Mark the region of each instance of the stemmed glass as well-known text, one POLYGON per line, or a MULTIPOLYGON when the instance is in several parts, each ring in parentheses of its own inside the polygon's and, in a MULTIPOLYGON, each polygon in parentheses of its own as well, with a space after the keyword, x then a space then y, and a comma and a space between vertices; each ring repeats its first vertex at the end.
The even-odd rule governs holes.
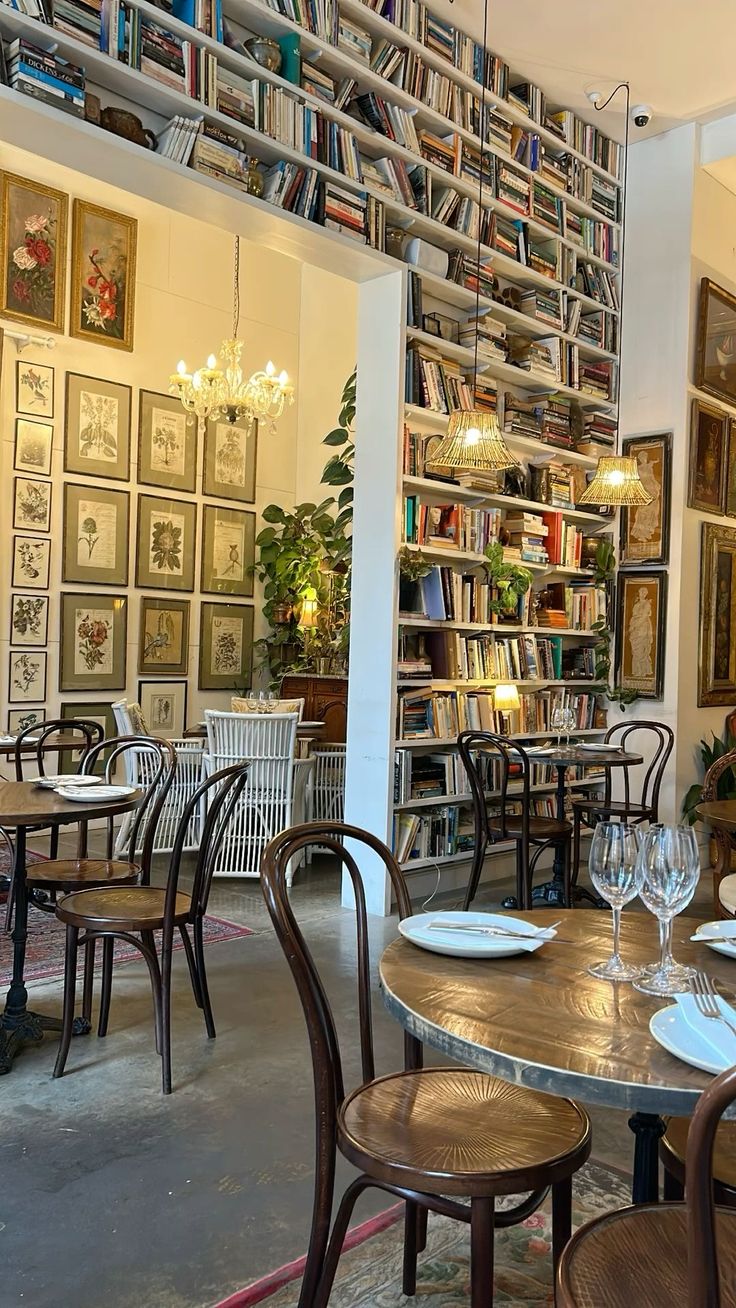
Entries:
POLYGON ((621 912, 623 906, 635 898, 637 893, 636 872, 639 843, 639 832, 636 826, 612 822, 599 822, 595 829, 589 856, 589 870, 592 883, 602 898, 611 905, 613 921, 613 953, 605 962, 587 968, 590 974, 601 979, 616 981, 629 981, 639 976, 642 969, 623 962, 619 950, 621 912))
POLYGON ((695 834, 691 826, 652 824, 643 836, 637 861, 636 878, 638 892, 646 908, 657 917, 659 924, 661 955, 659 963, 645 968, 634 987, 645 993, 661 996, 669 996, 688 990, 690 979, 696 969, 675 963, 672 956, 672 919, 684 910, 692 900, 700 875, 700 860, 695 834))
POLYGON ((557 749, 560 750, 561 734, 565 727, 566 723, 565 716, 566 710, 561 706, 556 706, 551 710, 550 723, 552 730, 556 732, 557 736, 557 749))
POLYGON ((564 710, 566 738, 568 749, 570 745, 571 734, 575 729, 577 725, 577 711, 569 704, 564 710))

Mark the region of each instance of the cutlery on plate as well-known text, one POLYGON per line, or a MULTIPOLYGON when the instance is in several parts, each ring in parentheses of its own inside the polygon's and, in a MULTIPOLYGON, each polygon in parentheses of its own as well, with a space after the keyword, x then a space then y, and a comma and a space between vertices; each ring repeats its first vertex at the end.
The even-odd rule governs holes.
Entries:
POLYGON ((689 937, 689 941, 696 942, 727 942, 736 943, 736 925, 735 923, 732 932, 722 932, 710 934, 704 934, 699 931, 689 937))
POLYGON ((539 928, 529 933, 523 933, 493 925, 487 925, 467 923, 445 923, 436 921, 429 923, 427 929, 432 930, 458 932, 494 936, 528 941, 540 938, 545 938, 546 933, 559 926, 562 920, 560 920, 543 928, 539 928))
POLYGON ((690 985, 697 1009, 701 1016, 710 1020, 718 1020, 728 1028, 736 1038, 736 1026, 721 1012, 718 1002, 718 994, 710 978, 704 972, 696 972, 695 976, 691 978, 690 985))

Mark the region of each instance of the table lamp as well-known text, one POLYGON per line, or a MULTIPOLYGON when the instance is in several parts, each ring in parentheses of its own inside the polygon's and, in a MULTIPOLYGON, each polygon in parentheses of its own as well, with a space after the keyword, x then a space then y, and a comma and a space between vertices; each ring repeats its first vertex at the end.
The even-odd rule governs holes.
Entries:
POLYGON ((510 735, 510 715, 521 707, 517 686, 513 683, 500 683, 495 686, 494 693, 494 709, 501 714, 502 726, 501 734, 510 735))

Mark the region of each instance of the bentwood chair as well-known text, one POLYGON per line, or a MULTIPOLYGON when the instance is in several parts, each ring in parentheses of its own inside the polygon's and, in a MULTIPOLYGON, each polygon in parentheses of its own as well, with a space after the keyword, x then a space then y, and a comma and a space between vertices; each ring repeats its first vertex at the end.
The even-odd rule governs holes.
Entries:
POLYGON ((503 1082, 467 1067, 422 1067, 422 1050, 415 1038, 405 1036, 405 1070, 386 1076, 376 1077, 371 1007, 372 1003, 365 890, 359 862, 367 856, 387 869, 402 919, 412 912, 408 891, 398 864, 382 842, 364 830, 339 822, 303 824, 279 835, 267 846, 262 862, 261 883, 268 910, 293 975, 307 1023, 312 1060, 317 1130, 316 1176, 310 1241, 298 1308, 326 1308, 342 1246, 356 1199, 371 1186, 406 1200, 403 1272, 403 1294, 415 1295, 417 1254, 425 1247, 427 1214, 432 1211, 471 1224, 471 1308, 492 1308, 494 1228, 525 1220, 539 1205, 550 1184, 553 1192, 553 1245, 555 1262, 571 1230, 572 1177, 590 1155, 590 1125, 586 1113, 574 1103, 503 1082), (311 845, 335 854, 334 876, 338 884, 344 870, 350 878, 356 903, 358 1003, 362 1077, 359 1087, 346 1094, 342 1057, 337 1031, 324 986, 292 910, 287 887, 288 864, 311 845), (330 1233, 337 1150, 359 1171, 346 1190, 330 1233), (511 1211, 495 1213, 495 1197, 529 1192, 533 1194, 511 1211))
MULTIPOLYGON (((730 874, 733 847, 733 840, 727 831, 715 827, 713 833, 715 839, 718 856, 716 866, 713 870, 713 886, 714 912, 717 917, 736 917, 736 874, 730 874)), ((707 771, 704 778, 700 802, 711 802, 718 799, 718 784, 725 773, 731 770, 736 778, 736 748, 724 754, 713 763, 707 771)))
MULTIPOLYGON (((246 779, 249 763, 240 763, 213 774, 201 783, 184 808, 170 859, 166 886, 161 888, 148 884, 83 890, 66 896, 57 903, 56 915, 66 926, 66 943, 62 1031, 53 1077, 63 1076, 69 1050, 74 1020, 78 946, 100 938, 111 945, 115 939, 123 939, 140 951, 148 966, 153 994, 156 1048, 162 1059, 162 1092, 171 1094, 170 1001, 173 934, 178 928, 184 945, 195 1002, 203 1012, 208 1038, 216 1036, 205 966, 203 928, 215 862, 246 779), (179 890, 180 871, 189 823, 197 805, 204 802, 208 807, 194 871, 191 895, 179 890), (161 957, 159 961, 153 932, 162 931, 161 957)), ((106 1034, 107 1013, 100 1034, 106 1034)), ((162 802, 159 791, 155 802, 162 802)))
POLYGON ((569 822, 531 814, 531 760, 524 749, 506 737, 478 731, 464 731, 458 737, 458 749, 468 780, 472 797, 474 820, 474 847, 470 875, 463 908, 468 909, 476 894, 489 845, 505 842, 514 842, 516 855, 516 898, 518 907, 526 910, 532 908, 532 878, 537 861, 545 849, 562 847, 564 859, 564 906, 570 907, 570 847, 572 828, 569 822), (511 812, 508 805, 512 801, 520 805, 520 812, 511 812), (509 782, 515 785, 514 794, 509 794, 509 782))
MULTIPOLYGON (((176 752, 176 772, 157 820, 154 854, 171 853, 183 806, 203 779, 204 769, 205 741, 196 737, 166 737, 176 752)), ((149 737, 156 734, 137 703, 122 699, 111 704, 119 733, 149 737)), ((147 784, 151 758, 143 752, 126 755, 124 762, 127 783, 138 786, 147 784)), ((199 809, 193 815, 185 846, 186 852, 198 849, 204 813, 199 809)), ((119 829, 116 844, 116 854, 129 845, 129 830, 134 815, 126 815, 119 829)), ((139 829, 139 840, 145 836, 145 829, 139 829)))
POLYGON ((736 1067, 715 1078, 699 1100, 689 1130, 686 1154, 686 1203, 647 1204, 630 1207, 598 1217, 578 1230, 564 1250, 557 1271, 556 1308, 712 1308, 736 1308, 736 1211, 715 1205, 712 1178, 713 1147, 720 1116, 736 1097, 736 1067))

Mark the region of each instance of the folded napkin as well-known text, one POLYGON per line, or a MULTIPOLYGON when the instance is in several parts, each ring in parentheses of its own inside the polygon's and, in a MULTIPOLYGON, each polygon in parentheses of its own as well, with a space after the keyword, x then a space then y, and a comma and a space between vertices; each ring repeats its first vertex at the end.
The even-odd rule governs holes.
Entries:
MULTIPOLYGON (((678 1007, 687 1025, 708 1048, 708 1052, 724 1070, 736 1065, 736 1037, 724 1023, 705 1018, 698 1010, 694 996, 689 993, 680 993, 675 996, 678 1007)), ((736 1028, 736 1011, 719 995, 717 1002, 719 1010, 736 1028)))

